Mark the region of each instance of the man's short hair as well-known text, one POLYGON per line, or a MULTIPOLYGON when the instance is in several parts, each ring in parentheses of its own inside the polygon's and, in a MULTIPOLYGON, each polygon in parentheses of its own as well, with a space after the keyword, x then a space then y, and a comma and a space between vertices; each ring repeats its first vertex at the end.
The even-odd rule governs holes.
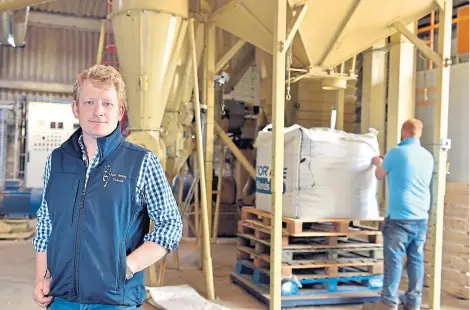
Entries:
POLYGON ((99 87, 108 87, 113 86, 116 90, 119 102, 122 105, 126 108, 127 106, 127 100, 125 87, 125 83, 121 75, 114 67, 105 65, 95 65, 80 73, 77 78, 73 90, 73 98, 76 102, 80 102, 79 101, 80 92, 86 80, 87 81, 91 82, 94 86, 99 87))
POLYGON ((410 119, 406 121, 405 122, 402 126, 402 131, 406 132, 409 135, 413 137, 421 137, 423 128, 423 124, 420 120, 416 119, 410 119))

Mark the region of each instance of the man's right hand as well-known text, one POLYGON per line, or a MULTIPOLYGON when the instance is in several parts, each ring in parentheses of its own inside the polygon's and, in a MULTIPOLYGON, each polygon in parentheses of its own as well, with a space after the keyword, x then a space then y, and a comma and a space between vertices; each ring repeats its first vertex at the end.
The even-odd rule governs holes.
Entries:
POLYGON ((52 296, 48 296, 50 292, 50 290, 51 278, 45 278, 38 281, 37 281, 33 294, 33 300, 40 306, 44 308, 45 308, 52 302, 53 298, 52 296))
POLYGON ((381 156, 377 156, 372 159, 372 164, 376 166, 378 166, 382 164, 383 160, 381 156))

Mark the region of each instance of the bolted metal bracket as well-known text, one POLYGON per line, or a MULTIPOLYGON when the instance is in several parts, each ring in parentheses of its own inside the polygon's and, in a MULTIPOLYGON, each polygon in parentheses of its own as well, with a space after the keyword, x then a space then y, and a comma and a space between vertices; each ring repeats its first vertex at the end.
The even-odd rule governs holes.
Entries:
POLYGON ((440 149, 444 151, 449 151, 451 148, 451 139, 445 138, 447 139, 441 139, 440 142, 440 149))
POLYGON ((445 67, 447 67, 452 65, 452 59, 448 58, 446 58, 445 60, 444 58, 443 65, 445 67))
POLYGON ((283 41, 279 41, 278 44, 278 48, 279 52, 284 52, 284 50, 285 42, 283 41))

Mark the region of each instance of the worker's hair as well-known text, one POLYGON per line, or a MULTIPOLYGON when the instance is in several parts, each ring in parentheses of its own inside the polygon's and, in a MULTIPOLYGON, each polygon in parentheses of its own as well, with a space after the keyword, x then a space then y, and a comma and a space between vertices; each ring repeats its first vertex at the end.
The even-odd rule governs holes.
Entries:
POLYGON ((123 79, 121 75, 116 69, 111 66, 101 65, 95 65, 80 73, 77 78, 73 90, 73 98, 78 104, 79 100, 80 92, 86 80, 90 82, 95 86, 100 87, 108 87, 113 86, 116 90, 120 106, 121 105, 127 108, 127 100, 126 95, 125 84, 123 79))
POLYGON ((402 126, 402 132, 406 134, 407 136, 412 137, 420 138, 422 134, 423 127, 423 123, 420 120, 416 119, 408 119, 402 126))

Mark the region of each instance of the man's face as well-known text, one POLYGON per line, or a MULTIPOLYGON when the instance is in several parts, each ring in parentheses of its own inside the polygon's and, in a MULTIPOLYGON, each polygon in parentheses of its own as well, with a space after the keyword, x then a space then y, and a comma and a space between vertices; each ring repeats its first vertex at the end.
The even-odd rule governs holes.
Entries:
POLYGON ((115 129, 118 122, 122 119, 124 112, 124 107, 119 104, 117 93, 114 86, 101 85, 97 86, 94 85, 88 81, 85 81, 79 95, 79 102, 73 101, 72 106, 74 116, 79 120, 80 126, 85 134, 95 138, 103 137, 112 133, 115 129))

